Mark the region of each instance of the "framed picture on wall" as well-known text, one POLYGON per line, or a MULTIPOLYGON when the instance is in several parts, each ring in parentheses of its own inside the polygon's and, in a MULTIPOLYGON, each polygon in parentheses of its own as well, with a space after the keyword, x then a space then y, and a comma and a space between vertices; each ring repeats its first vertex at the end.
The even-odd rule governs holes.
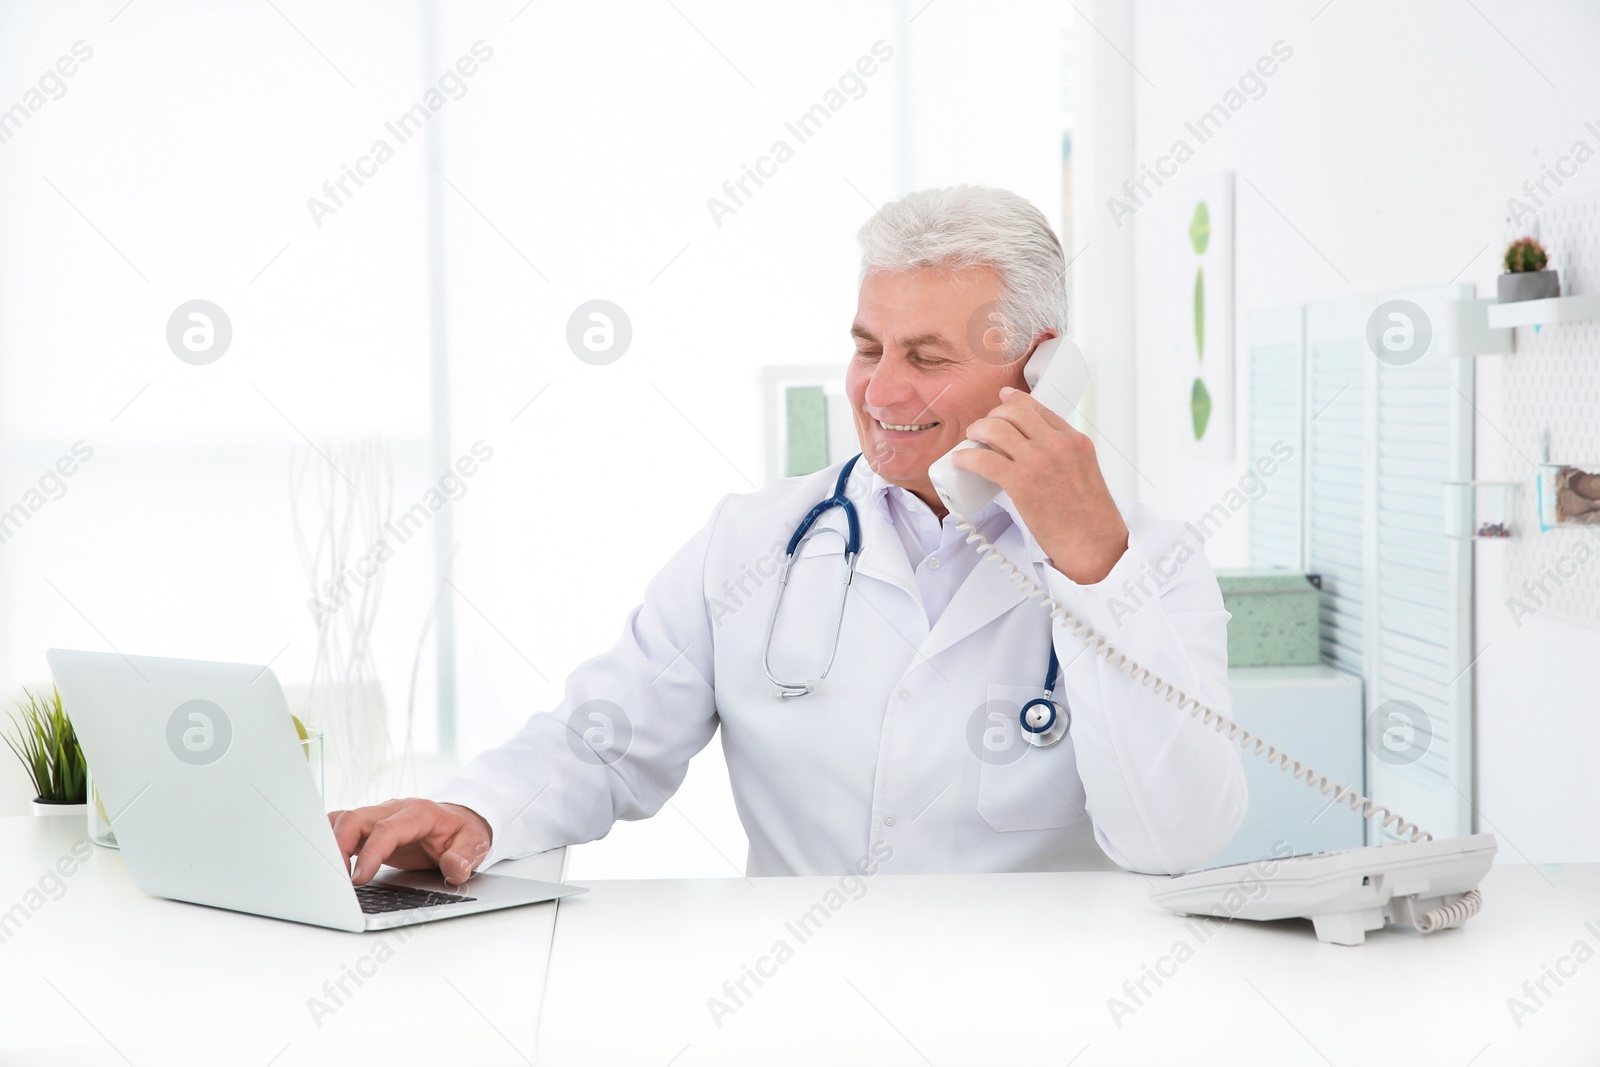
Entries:
POLYGON ((762 368, 761 374, 765 435, 765 463, 767 480, 811 473, 852 456, 860 450, 854 421, 844 386, 843 368, 838 365, 781 365, 762 368))

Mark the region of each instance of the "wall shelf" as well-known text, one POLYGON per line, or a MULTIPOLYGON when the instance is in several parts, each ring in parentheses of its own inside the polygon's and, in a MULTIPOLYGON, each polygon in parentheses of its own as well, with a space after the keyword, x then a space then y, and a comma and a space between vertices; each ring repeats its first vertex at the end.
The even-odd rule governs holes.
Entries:
POLYGON ((1488 310, 1488 325, 1493 328, 1503 328, 1600 319, 1600 294, 1581 294, 1492 305, 1488 310))

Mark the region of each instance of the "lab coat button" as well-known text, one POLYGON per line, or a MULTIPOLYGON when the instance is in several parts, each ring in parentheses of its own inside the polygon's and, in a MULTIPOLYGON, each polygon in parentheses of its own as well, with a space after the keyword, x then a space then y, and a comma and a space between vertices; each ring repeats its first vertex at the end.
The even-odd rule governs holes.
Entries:
POLYGON ((931 556, 928 560, 928 565, 930 569, 938 569, 940 566, 940 559, 936 556, 931 556))
POLYGON ((908 689, 901 689, 898 693, 899 699, 903 701, 910 699, 910 693, 908 689))
POLYGON ((885 817, 884 821, 884 825, 893 827, 896 821, 893 815, 885 817))

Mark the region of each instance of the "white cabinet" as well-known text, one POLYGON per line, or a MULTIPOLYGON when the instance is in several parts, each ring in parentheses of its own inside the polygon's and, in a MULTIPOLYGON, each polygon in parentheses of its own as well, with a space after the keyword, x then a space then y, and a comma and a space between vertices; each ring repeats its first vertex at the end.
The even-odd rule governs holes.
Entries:
MULTIPOLYGON (((1245 729, 1336 782, 1364 793, 1363 724, 1363 687, 1359 676, 1321 664, 1310 666, 1230 668, 1229 676, 1233 699, 1233 720, 1245 729)), ((1247 748, 1241 753, 1249 789, 1249 811, 1243 825, 1224 850, 1204 864, 1208 867, 1245 862, 1272 855, 1278 841, 1286 842, 1296 854, 1364 846, 1364 818, 1345 801, 1330 807, 1332 791, 1326 796, 1247 748)))

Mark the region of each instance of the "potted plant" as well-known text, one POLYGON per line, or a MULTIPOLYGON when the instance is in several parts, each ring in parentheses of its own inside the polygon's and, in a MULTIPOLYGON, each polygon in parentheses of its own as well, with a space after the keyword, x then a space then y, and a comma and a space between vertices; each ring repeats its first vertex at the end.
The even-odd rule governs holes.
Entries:
POLYGON ((13 713, 11 720, 18 736, 4 739, 24 765, 37 793, 32 805, 35 814, 83 814, 86 810, 86 763, 73 726, 63 709, 59 691, 53 691, 53 699, 46 699, 25 689, 26 702, 18 705, 21 717, 13 713))
POLYGON ((1530 237, 1516 239, 1507 249, 1504 258, 1505 272, 1498 277, 1498 302, 1502 303, 1551 298, 1560 296, 1559 272, 1545 269, 1548 259, 1546 252, 1537 240, 1530 237))

